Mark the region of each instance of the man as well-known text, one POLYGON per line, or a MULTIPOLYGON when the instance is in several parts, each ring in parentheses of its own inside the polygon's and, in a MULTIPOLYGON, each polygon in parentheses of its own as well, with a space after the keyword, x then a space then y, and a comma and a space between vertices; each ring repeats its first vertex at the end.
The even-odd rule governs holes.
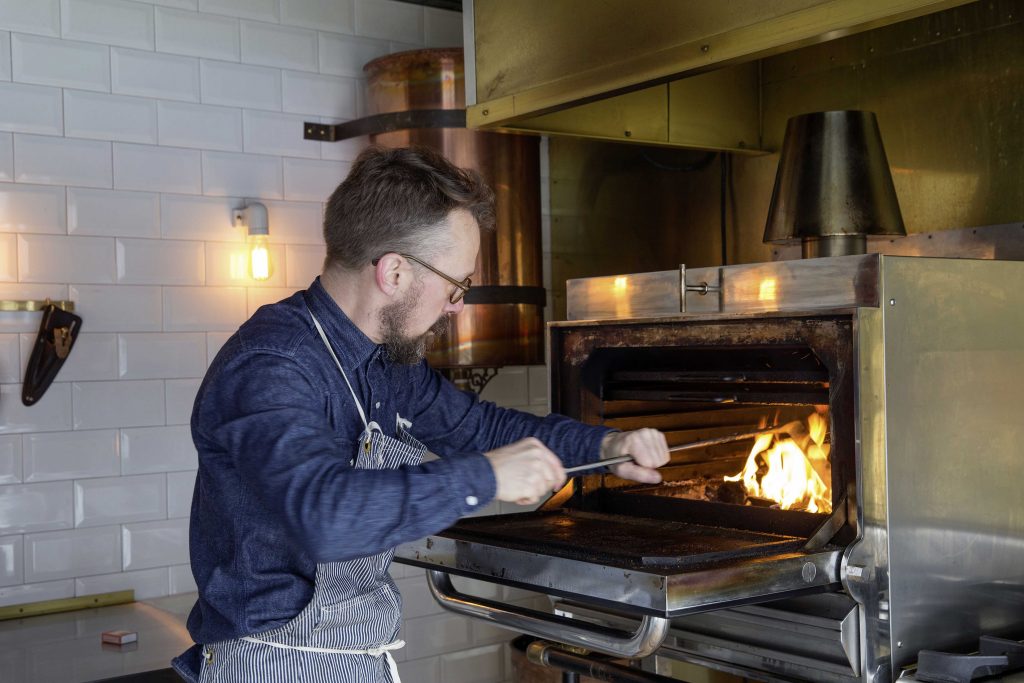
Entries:
POLYGON ((196 646, 174 661, 177 671, 191 681, 398 681, 391 650, 399 647, 400 598, 387 570, 396 545, 438 532, 494 499, 531 504, 565 483, 564 466, 629 453, 636 462, 615 466, 617 475, 645 482, 661 481, 656 468, 669 459, 663 435, 652 429, 626 433, 581 424, 561 416, 538 417, 501 408, 455 389, 422 361, 428 338, 449 315, 461 312, 479 248, 480 232, 493 224, 493 196, 476 174, 461 170, 428 149, 368 149, 326 204, 324 227, 327 252, 323 273, 308 289, 260 310, 229 339, 214 360, 196 398, 191 427, 200 459, 190 529, 192 567, 200 595, 187 624, 196 646), (425 447, 442 457, 422 464, 425 447))

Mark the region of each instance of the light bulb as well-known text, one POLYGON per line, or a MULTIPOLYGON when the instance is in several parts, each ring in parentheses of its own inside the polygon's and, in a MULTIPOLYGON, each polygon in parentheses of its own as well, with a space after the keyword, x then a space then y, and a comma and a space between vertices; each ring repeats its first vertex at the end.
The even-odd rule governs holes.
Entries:
POLYGON ((249 234, 247 240, 249 252, 250 273, 253 280, 262 281, 269 279, 271 271, 270 267, 269 240, 267 234, 249 234))
POLYGON ((247 229, 246 243, 248 254, 248 268, 251 278, 258 281, 268 280, 272 272, 269 249, 269 233, 268 214, 265 206, 257 202, 251 202, 243 209, 235 210, 235 225, 244 225, 247 229))

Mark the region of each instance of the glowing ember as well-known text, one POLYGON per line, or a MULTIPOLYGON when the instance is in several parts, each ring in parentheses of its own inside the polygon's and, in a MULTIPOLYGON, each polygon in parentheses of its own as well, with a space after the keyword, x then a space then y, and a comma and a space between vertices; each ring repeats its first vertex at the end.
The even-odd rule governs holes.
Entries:
POLYGON ((760 435, 752 449, 742 471, 732 477, 726 476, 725 481, 741 481, 748 497, 775 500, 781 509, 799 509, 811 512, 831 512, 831 466, 829 460, 830 444, 825 442, 828 426, 827 416, 815 412, 808 416, 806 424, 798 421, 787 424, 775 433, 760 435))

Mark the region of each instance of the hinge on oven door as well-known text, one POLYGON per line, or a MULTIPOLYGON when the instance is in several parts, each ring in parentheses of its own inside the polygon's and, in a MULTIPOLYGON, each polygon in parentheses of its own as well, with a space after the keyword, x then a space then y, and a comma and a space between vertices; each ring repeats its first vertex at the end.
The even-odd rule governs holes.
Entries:
POLYGON ((847 523, 849 517, 847 509, 847 497, 844 495, 829 517, 825 520, 808 540, 802 549, 806 552, 814 552, 820 550, 830 543, 847 523))

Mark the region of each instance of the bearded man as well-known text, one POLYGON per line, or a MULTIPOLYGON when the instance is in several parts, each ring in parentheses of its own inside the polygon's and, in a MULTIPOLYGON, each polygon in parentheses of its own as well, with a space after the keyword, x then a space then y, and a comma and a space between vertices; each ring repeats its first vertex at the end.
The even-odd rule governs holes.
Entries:
POLYGON ((192 434, 200 458, 190 526, 191 565, 200 594, 187 622, 196 645, 173 662, 176 669, 188 681, 319 681, 398 682, 392 650, 400 646, 401 599, 387 570, 396 545, 438 532, 493 500, 533 503, 565 483, 564 467, 629 453, 636 462, 616 465, 616 475, 653 483, 668 457, 664 436, 652 429, 621 433, 552 415, 543 418, 498 407, 454 388, 423 361, 428 338, 463 308, 480 243, 480 231, 493 227, 493 195, 476 173, 459 169, 431 150, 372 148, 363 153, 328 201, 323 227, 327 251, 323 272, 308 289, 259 310, 221 348, 199 389, 192 417, 192 434), (427 447, 440 458, 422 463, 427 447))

